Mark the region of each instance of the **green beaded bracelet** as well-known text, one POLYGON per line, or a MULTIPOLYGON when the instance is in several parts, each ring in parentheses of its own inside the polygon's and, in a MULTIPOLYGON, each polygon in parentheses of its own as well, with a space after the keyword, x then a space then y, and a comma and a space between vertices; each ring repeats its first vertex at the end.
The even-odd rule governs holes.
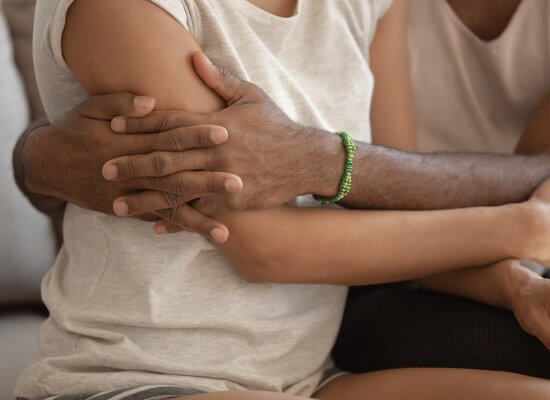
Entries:
POLYGON ((344 132, 339 132, 336 134, 342 138, 346 153, 346 157, 344 174, 341 181, 338 193, 332 197, 324 197, 315 195, 314 198, 324 204, 331 204, 336 203, 344 199, 349 193, 352 187, 352 174, 353 164, 357 147, 354 141, 348 133, 344 132))

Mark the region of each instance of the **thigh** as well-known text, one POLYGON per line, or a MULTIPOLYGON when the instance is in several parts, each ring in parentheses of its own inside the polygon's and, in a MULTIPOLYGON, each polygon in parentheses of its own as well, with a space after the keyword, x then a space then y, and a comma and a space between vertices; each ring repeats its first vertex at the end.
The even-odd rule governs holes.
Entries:
POLYGON ((550 398, 550 382, 543 379, 505 372, 458 369, 405 369, 381 371, 340 377, 329 383, 318 392, 315 397, 322 400, 437 400, 544 400, 550 398))
POLYGON ((343 321, 341 331, 333 352, 336 364, 342 369, 354 372, 367 372, 389 369, 417 367, 481 369, 486 370, 501 370, 550 379, 550 353, 537 339, 523 331, 511 312, 506 311, 456 297, 415 289, 408 285, 398 284, 354 289, 350 295, 343 321))

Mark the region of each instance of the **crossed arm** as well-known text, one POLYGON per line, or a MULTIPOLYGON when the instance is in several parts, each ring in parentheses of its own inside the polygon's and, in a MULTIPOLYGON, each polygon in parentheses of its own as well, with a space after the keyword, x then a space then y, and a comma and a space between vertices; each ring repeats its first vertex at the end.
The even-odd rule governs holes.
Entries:
MULTIPOLYGON (((522 241, 516 240, 519 228, 525 238, 532 238, 532 233, 533 209, 520 204, 504 207, 425 212, 376 212, 324 209, 306 210, 283 207, 245 212, 223 211, 218 216, 232 231, 231 240, 219 247, 240 272, 251 280, 285 282, 305 282, 363 284, 415 278, 462 267, 489 264, 509 257, 540 256, 535 250, 531 255, 522 241)), ((202 112, 210 112, 222 108, 223 102, 203 85, 192 69, 190 62, 191 54, 199 49, 187 31, 160 9, 146 0, 77 0, 69 14, 64 40, 64 54, 70 67, 90 94, 125 91, 155 96, 158 110, 181 109, 202 112), (149 25, 135 29, 139 22, 147 20, 149 25), (93 31, 94 41, 86 40, 93 31)))

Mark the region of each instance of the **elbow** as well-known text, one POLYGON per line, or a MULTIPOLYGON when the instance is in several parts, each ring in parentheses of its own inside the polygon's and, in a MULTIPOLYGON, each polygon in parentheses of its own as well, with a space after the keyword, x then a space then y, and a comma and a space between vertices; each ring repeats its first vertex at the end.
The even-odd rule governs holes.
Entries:
POLYGON ((241 278, 250 283, 268 284, 271 283, 291 283, 287 271, 288 263, 285 262, 280 255, 256 247, 254 248, 242 248, 237 256, 233 258, 232 263, 236 272, 241 278))

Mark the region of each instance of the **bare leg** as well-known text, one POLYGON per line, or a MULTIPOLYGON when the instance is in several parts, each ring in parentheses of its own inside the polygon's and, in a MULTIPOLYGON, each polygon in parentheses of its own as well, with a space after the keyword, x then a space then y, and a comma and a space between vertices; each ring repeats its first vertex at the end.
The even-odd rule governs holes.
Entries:
POLYGON ((550 399, 550 381, 504 372, 487 371, 460 369, 399 369, 344 376, 337 378, 319 391, 315 396, 322 400, 356 400, 360 399, 387 400, 524 400, 542 400, 550 399))

